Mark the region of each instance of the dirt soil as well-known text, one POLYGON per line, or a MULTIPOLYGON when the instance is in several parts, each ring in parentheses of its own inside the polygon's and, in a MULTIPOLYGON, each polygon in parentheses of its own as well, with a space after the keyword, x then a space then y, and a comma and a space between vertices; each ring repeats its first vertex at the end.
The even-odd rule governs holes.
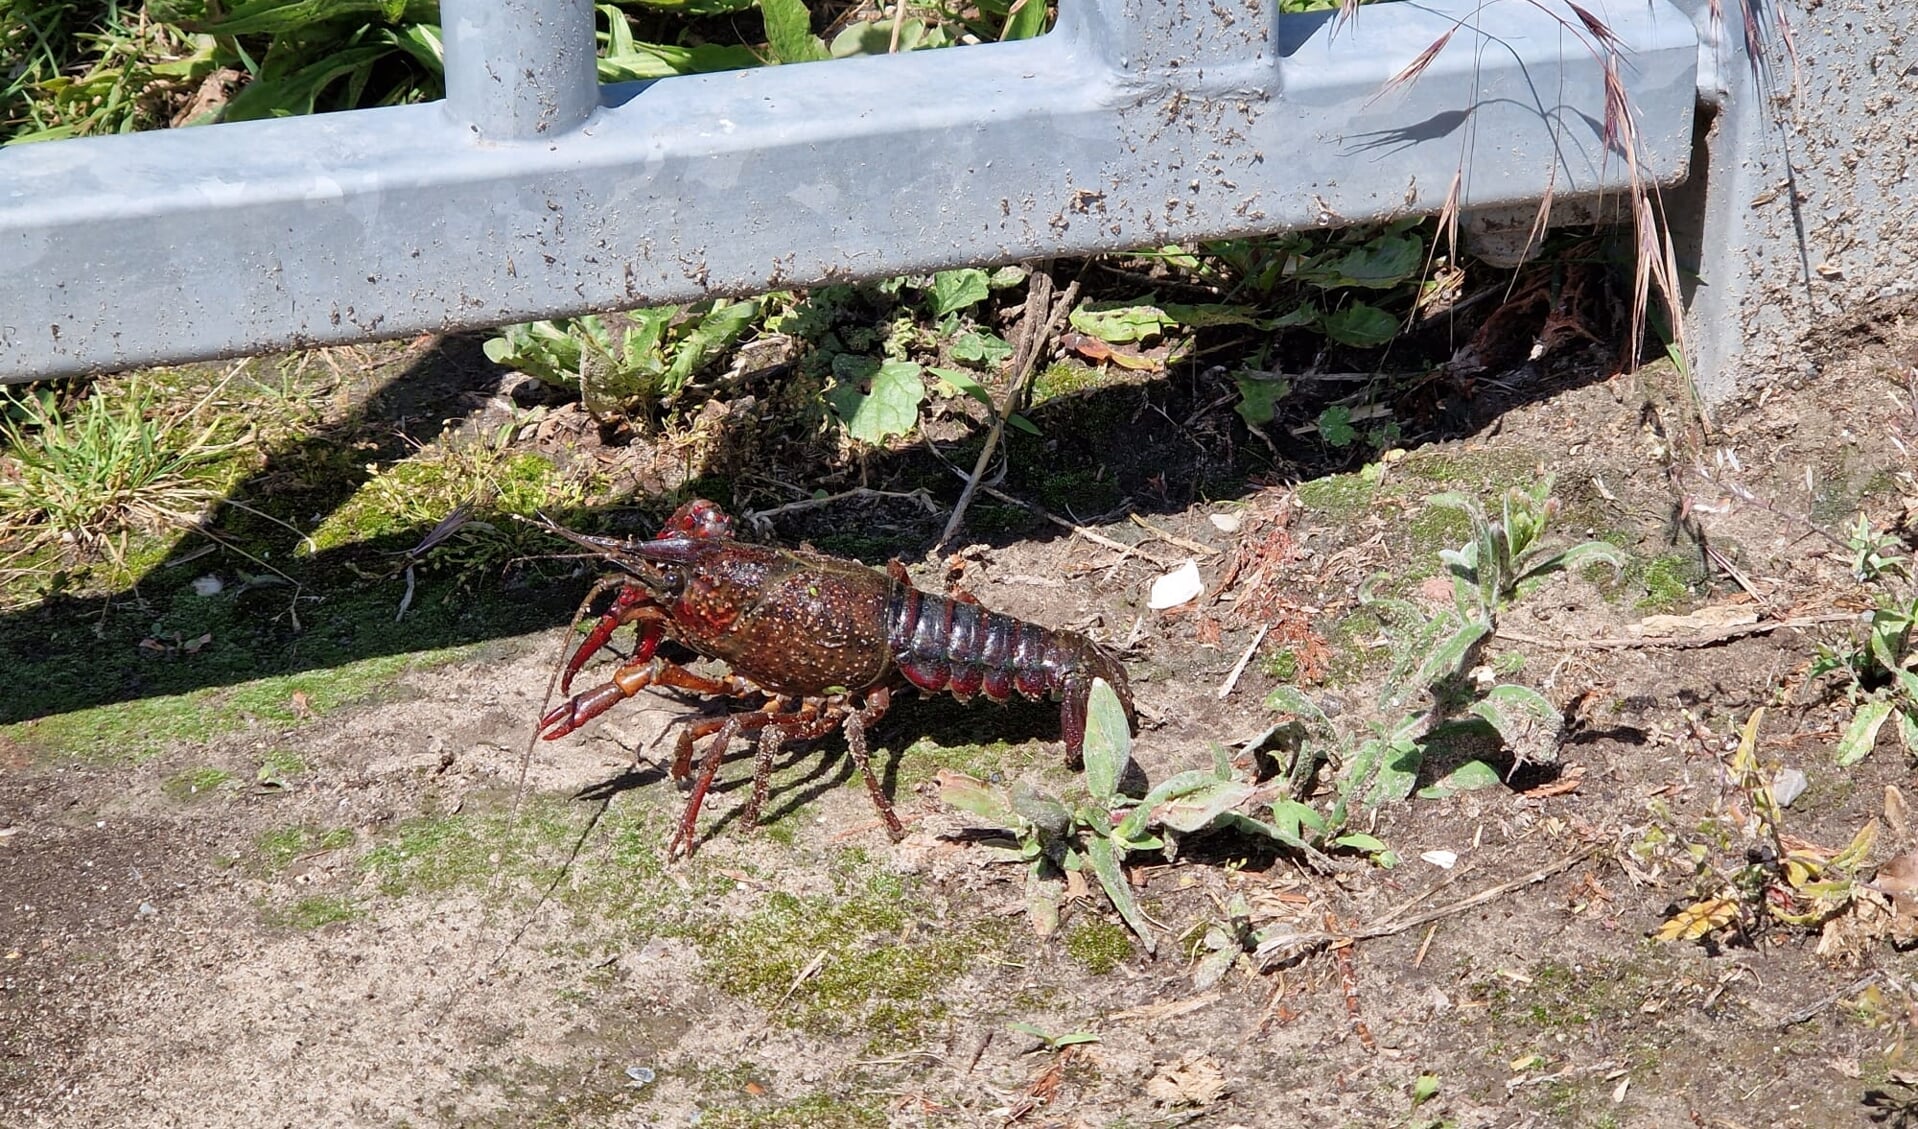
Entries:
MULTIPOLYGON (((875 731, 876 760, 910 833, 888 842, 837 737, 783 754, 765 826, 741 827, 751 757, 737 750, 706 807, 692 860, 662 858, 683 798, 664 774, 672 721, 692 708, 664 697, 623 704, 576 736, 536 748, 522 789, 522 754, 563 636, 547 629, 408 668, 372 699, 287 725, 260 721, 126 765, 64 756, 18 724, 0 747, 0 1124, 15 1126, 1234 1126, 1821 1126, 1918 1123, 1918 1091, 1907 1087, 1911 959, 1885 912, 1848 911, 1821 928, 1768 919, 1759 893, 1701 943, 1648 936, 1701 891, 1700 873, 1763 873, 1762 849, 1728 765, 1742 724, 1764 706, 1759 761, 1803 771, 1810 786, 1783 813, 1787 841, 1835 850, 1878 822, 1872 865, 1912 848, 1889 788, 1909 789, 1910 765, 1890 725, 1872 756, 1841 770, 1832 752, 1852 708, 1809 669, 1819 645, 1844 642, 1872 600, 1832 541, 1859 509, 1894 527, 1912 494, 1914 332, 1890 309, 1868 323, 1835 333, 1815 383, 1732 407, 1701 441, 1668 374, 1595 380, 1592 368, 1524 369, 1502 381, 1515 407, 1361 472, 1246 488, 1093 530, 1140 549, 1128 555, 1057 529, 967 549, 964 582, 987 606, 1124 645, 1144 726, 1133 753, 1150 780, 1211 763, 1207 742, 1247 742, 1278 719, 1263 700, 1285 675, 1340 718, 1365 718, 1391 663, 1355 602, 1376 573, 1412 599, 1447 599, 1436 557, 1463 529, 1422 499, 1445 489, 1487 496, 1556 474, 1560 543, 1600 535, 1625 544, 1637 565, 1554 577, 1507 612, 1484 660, 1504 678, 1543 690, 1571 719, 1557 763, 1513 765, 1501 786, 1387 806, 1361 825, 1399 857, 1390 869, 1348 850, 1318 865, 1219 833, 1131 871, 1135 894, 1158 928, 1150 957, 1093 888, 1079 891, 1050 938, 1028 924, 1022 869, 993 861, 932 783, 940 766, 1067 789, 1053 709, 902 699, 875 731), (1264 934, 1325 930, 1335 941, 1265 965, 1249 954, 1211 985, 1194 984, 1201 938, 1236 893, 1264 934), (1169 613, 1146 608, 1153 578, 1195 555, 1208 595, 1169 613), (1645 616, 1731 608, 1733 619, 1685 621, 1683 645, 1656 645, 1631 632, 1645 616), (1724 631, 1741 609, 1799 626, 1724 631), (1232 685, 1229 675, 1262 626, 1270 637, 1232 685)), ((921 586, 940 588, 943 569, 914 566, 921 586)))

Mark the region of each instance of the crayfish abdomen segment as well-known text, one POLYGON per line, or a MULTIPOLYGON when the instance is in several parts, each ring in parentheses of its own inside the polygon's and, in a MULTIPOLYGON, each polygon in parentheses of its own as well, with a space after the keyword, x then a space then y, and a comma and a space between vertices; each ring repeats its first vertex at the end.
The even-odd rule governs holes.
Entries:
POLYGON ((905 678, 924 692, 949 691, 963 701, 980 692, 994 702, 1005 702, 1014 692, 1032 699, 1064 698, 1069 752, 1076 758, 1078 741, 1070 730, 1073 717, 1084 718, 1084 698, 1094 677, 1105 678, 1119 695, 1130 718, 1132 706, 1123 666, 1087 638, 1071 632, 1051 630, 968 602, 953 600, 901 584, 895 588, 888 615, 893 646, 893 660, 905 678))

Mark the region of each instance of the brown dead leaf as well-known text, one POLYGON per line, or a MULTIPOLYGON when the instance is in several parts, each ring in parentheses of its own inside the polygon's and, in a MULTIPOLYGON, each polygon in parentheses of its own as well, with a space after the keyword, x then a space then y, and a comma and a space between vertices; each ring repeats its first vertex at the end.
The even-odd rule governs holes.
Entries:
POLYGON ((1129 370, 1156 370, 1161 366, 1158 361, 1091 336, 1074 332, 1067 332, 1060 335, 1060 346, 1093 362, 1110 363, 1129 370))
POLYGON ((1902 924, 1918 919, 1918 851, 1908 851, 1889 860, 1880 866, 1868 886, 1890 897, 1897 917, 1902 924))
POLYGON ((1546 798, 1574 793, 1581 785, 1585 770, 1583 765, 1575 764, 1569 766, 1554 779, 1525 790, 1521 793, 1529 798, 1546 798))
POLYGON ((1157 1104, 1168 1106, 1203 1106, 1219 1101, 1229 1090, 1220 1062, 1208 1055, 1193 1053, 1169 1066, 1162 1067, 1145 1085, 1145 1093, 1157 1104))
POLYGON ((1910 841, 1909 816, 1909 807, 1900 789, 1894 785, 1887 785, 1885 789, 1884 802, 1884 819, 1892 834, 1893 841, 1901 845, 1910 841))

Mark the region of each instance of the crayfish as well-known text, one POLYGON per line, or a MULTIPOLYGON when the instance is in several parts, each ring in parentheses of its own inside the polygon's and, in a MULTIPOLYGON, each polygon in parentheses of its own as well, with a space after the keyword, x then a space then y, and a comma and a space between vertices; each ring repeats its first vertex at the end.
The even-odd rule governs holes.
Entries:
POLYGON ((541 717, 539 734, 548 741, 564 736, 649 686, 758 702, 753 709, 687 722, 679 733, 671 776, 692 779, 695 742, 710 736, 668 854, 692 853, 699 809, 735 737, 758 734, 753 792, 741 818, 754 827, 764 804, 775 757, 785 741, 815 739, 843 727, 850 753, 894 842, 905 832, 870 765, 866 733, 890 706, 892 691, 906 683, 928 693, 948 690, 963 702, 977 694, 999 703, 1016 694, 1060 700, 1063 737, 1071 764, 1081 761, 1092 681, 1101 677, 1116 690, 1132 727, 1137 723, 1122 663, 1084 635, 1042 627, 985 609, 969 596, 945 597, 916 589, 897 559, 883 572, 827 554, 740 542, 732 536, 732 519, 710 501, 696 499, 678 508, 654 540, 625 541, 579 534, 546 520, 546 528, 609 561, 620 571, 589 593, 582 612, 600 592, 616 587, 616 597, 564 666, 561 692, 622 625, 635 625, 635 648, 607 682, 574 696, 541 717), (656 653, 665 638, 731 668, 718 677, 701 674, 656 653))

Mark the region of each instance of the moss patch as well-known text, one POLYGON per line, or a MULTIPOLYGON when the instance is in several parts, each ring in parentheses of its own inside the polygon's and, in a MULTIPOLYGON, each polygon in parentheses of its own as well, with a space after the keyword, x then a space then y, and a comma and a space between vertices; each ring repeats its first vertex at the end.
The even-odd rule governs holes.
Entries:
POLYGON ((1001 920, 961 924, 936 921, 930 903, 895 874, 859 874, 865 869, 849 851, 833 896, 796 896, 777 891, 767 895, 764 905, 740 924, 724 930, 703 930, 692 938, 711 968, 725 970, 724 986, 772 1012, 776 1021, 818 1034, 868 1033, 875 1048, 893 1047, 917 1038, 947 1010, 937 991, 964 971, 973 955, 1006 944, 1008 926, 1001 920))
POLYGON ((1068 955, 1089 972, 1095 975, 1107 975, 1133 954, 1130 934, 1120 925, 1101 919, 1093 919, 1076 924, 1067 934, 1065 943, 1068 955))
POLYGON ((465 648, 448 648, 441 651, 377 656, 333 668, 261 679, 239 685, 111 704, 0 727, 0 736, 55 758, 114 763, 139 763, 180 742, 201 741, 258 723, 289 730, 307 716, 327 713, 346 705, 370 702, 392 693, 393 684, 404 671, 458 661, 469 653, 465 648))
POLYGON ((176 800, 187 801, 207 798, 219 788, 233 779, 231 774, 218 768, 203 766, 180 772, 170 777, 161 784, 163 793, 176 800))

